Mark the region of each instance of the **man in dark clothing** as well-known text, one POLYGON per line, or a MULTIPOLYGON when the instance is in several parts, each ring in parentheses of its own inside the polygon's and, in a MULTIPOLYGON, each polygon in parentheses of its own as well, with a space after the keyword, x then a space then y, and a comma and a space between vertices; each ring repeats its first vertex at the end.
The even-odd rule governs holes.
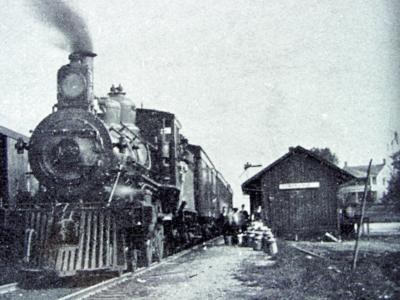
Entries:
POLYGON ((239 231, 240 225, 240 213, 238 209, 239 208, 233 208, 232 214, 231 214, 229 219, 231 235, 232 237, 232 243, 233 245, 237 245, 238 243, 238 238, 237 236, 239 231))
POLYGON ((249 215, 247 211, 245 209, 245 205, 243 205, 242 204, 240 213, 241 219, 241 231, 244 232, 247 230, 249 219, 249 215))
POLYGON ((224 224, 225 226, 227 212, 226 211, 226 206, 222 207, 222 211, 217 220, 217 223, 218 231, 225 236, 225 229, 224 224))
POLYGON ((181 245, 185 245, 188 241, 187 230, 184 215, 184 210, 187 204, 186 201, 182 201, 182 202, 178 210, 174 219, 174 224, 179 236, 179 242, 181 245))

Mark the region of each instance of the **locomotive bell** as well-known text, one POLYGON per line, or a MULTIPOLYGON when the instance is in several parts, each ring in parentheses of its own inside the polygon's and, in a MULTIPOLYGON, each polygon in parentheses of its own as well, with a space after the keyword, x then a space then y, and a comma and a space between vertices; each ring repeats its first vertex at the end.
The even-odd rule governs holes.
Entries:
POLYGON ((60 68, 57 75, 58 89, 57 97, 58 101, 58 108, 60 109, 70 107, 82 108, 86 110, 90 109, 93 104, 93 58, 97 55, 91 52, 74 52, 69 55, 70 63, 60 68))

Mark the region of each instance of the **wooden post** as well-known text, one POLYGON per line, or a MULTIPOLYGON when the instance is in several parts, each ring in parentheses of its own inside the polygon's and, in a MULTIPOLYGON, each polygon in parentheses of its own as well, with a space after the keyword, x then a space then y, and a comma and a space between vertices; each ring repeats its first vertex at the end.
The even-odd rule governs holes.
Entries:
POLYGON ((338 204, 337 211, 337 223, 338 237, 340 242, 342 240, 341 235, 341 225, 342 219, 341 215, 342 217, 342 212, 338 204))
POLYGON ((357 227, 357 236, 354 251, 352 270, 353 271, 357 270, 356 269, 357 260, 358 256, 359 248, 359 240, 361 236, 363 223, 365 208, 366 202, 366 198, 368 190, 369 181, 371 165, 372 163, 372 159, 371 159, 368 166, 366 182, 364 187, 364 191, 362 200, 362 204, 361 215, 359 223, 357 227))

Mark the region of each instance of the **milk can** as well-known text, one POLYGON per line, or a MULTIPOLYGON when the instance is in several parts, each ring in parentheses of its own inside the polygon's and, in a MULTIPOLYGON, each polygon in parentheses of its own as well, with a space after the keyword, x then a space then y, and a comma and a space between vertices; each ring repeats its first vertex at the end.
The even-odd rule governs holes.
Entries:
POLYGON ((262 250, 266 253, 268 254, 269 252, 269 244, 268 242, 270 237, 270 233, 267 231, 265 231, 263 235, 262 242, 262 250))
POLYGON ((232 244, 232 236, 230 235, 228 235, 224 237, 225 243, 225 245, 231 246, 232 244))
POLYGON ((237 241, 239 246, 242 246, 243 242, 244 233, 243 235, 243 233, 239 233, 238 235, 237 233, 237 241))
POLYGON ((249 244, 249 233, 250 235, 249 231, 247 231, 243 233, 242 238, 242 243, 240 245, 243 247, 247 247, 249 244))
POLYGON ((254 238, 254 234, 253 236, 251 235, 255 233, 254 232, 254 229, 251 227, 249 227, 245 233, 243 237, 243 247, 252 247, 252 238, 254 238))
POLYGON ((257 231, 254 238, 253 246, 253 250, 259 251, 262 250, 262 246, 263 232, 261 231, 257 231))
POLYGON ((248 242, 247 246, 249 247, 253 247, 254 245, 255 237, 256 235, 254 230, 253 230, 249 232, 248 238, 248 242))
POLYGON ((269 249, 269 253, 271 256, 275 256, 278 252, 278 250, 276 240, 274 237, 271 237, 268 241, 269 249))

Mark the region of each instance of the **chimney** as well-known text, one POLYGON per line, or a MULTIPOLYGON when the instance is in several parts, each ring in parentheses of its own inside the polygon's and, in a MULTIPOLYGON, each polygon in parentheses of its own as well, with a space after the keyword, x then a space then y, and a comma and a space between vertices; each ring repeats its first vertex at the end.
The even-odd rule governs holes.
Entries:
POLYGON ((344 163, 344 168, 347 168, 348 166, 348 164, 346 160, 344 163))
POLYGON ((294 147, 292 146, 290 147, 289 148, 289 152, 293 152, 294 151, 294 147))
POLYGON ((387 159, 383 158, 383 164, 386 165, 386 160, 387 159))

